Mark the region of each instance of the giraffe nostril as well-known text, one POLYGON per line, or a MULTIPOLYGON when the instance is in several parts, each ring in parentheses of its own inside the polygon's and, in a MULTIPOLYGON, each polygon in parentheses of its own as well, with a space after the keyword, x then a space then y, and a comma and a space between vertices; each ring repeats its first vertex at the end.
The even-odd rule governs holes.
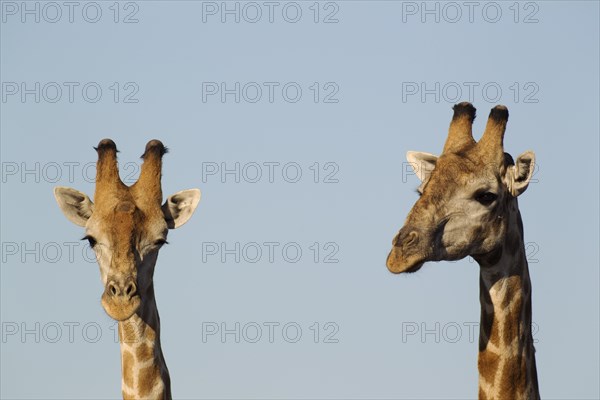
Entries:
POLYGON ((126 278, 124 281, 120 280, 111 280, 106 284, 105 294, 110 297, 117 299, 126 300, 131 300, 137 293, 137 289, 136 282, 134 278, 126 278))
POLYGON ((416 244, 418 241, 418 236, 417 232, 413 231, 411 232, 410 232, 406 239, 404 243, 406 246, 410 246, 416 244))
POLYGON ((108 285, 108 291, 114 296, 118 294, 119 292, 117 285, 113 282, 110 282, 108 285))
POLYGON ((129 297, 131 297, 135 295, 136 293, 136 288, 137 290, 135 283, 131 282, 126 286, 125 291, 126 295, 129 297))

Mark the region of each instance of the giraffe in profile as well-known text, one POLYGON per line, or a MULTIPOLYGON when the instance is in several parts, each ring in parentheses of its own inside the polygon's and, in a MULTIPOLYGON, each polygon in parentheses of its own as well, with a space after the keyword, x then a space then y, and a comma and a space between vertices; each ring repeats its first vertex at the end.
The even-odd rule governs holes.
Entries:
POLYGON ((516 198, 526 190, 534 172, 535 154, 528 150, 515 160, 503 149, 503 140, 508 118, 508 108, 498 105, 491 110, 483 136, 477 143, 472 137, 472 127, 476 111, 471 103, 456 104, 447 139, 440 157, 429 153, 408 152, 407 157, 421 182, 418 190, 420 197, 411 209, 403 226, 393 240, 393 245, 387 259, 387 268, 394 274, 416 272, 427 261, 458 260, 471 255, 480 265, 480 293, 481 315, 478 362, 480 399, 539 399, 539 395, 534 348, 531 327, 532 319, 531 284, 525 250, 523 226, 516 198))
POLYGON ((160 322, 154 294, 153 275, 159 250, 166 242, 168 230, 180 227, 190 219, 200 199, 200 190, 194 189, 181 191, 168 197, 163 204, 161 183, 162 159, 167 150, 159 140, 152 140, 146 145, 139 180, 128 188, 120 179, 117 163, 117 147, 111 139, 103 139, 96 148, 98 156, 94 202, 85 194, 74 189, 65 187, 56 187, 54 191, 55 197, 64 215, 73 223, 85 228, 85 236, 96 255, 104 288, 100 302, 107 314, 117 321, 121 353, 122 375, 122 394, 124 399, 171 399, 170 377, 161 348, 160 339, 160 322))

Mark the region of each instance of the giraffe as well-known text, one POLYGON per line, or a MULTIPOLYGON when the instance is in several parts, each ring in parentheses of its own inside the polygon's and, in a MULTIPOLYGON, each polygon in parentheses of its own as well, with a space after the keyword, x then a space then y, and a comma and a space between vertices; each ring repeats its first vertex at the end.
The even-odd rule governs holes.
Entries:
POLYGON ((396 274, 416 272, 428 261, 458 260, 471 255, 480 265, 480 294, 481 316, 478 362, 480 399, 539 399, 539 392, 531 325, 531 284, 525 250, 522 221, 516 198, 526 190, 534 172, 535 154, 528 150, 515 160, 503 150, 503 140, 509 113, 505 106, 498 105, 491 110, 482 138, 477 143, 472 137, 472 127, 476 111, 470 103, 464 102, 453 106, 454 113, 445 145, 439 157, 429 153, 408 152, 407 157, 421 183, 417 190, 420 196, 409 213, 404 225, 392 241, 393 246, 386 263, 389 271, 396 274))
POLYGON ((100 302, 107 314, 117 321, 121 354, 122 376, 122 394, 124 399, 171 399, 170 377, 160 345, 160 322, 154 294, 153 279, 154 270, 160 248, 165 244, 168 230, 180 227, 190 219, 200 199, 200 191, 196 189, 184 190, 169 196, 161 207, 162 197, 161 181, 162 157, 168 151, 160 141, 152 140, 146 144, 139 180, 128 188, 120 179, 117 163, 117 147, 111 139, 103 139, 96 149, 98 155, 94 203, 84 193, 68 187, 56 187, 54 191, 55 197, 64 215, 74 224, 85 227, 85 236, 96 255, 104 288, 100 302))

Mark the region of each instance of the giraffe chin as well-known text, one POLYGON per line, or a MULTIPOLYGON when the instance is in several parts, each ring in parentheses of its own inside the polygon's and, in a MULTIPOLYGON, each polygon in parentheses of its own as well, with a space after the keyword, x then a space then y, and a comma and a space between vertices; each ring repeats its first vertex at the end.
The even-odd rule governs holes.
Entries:
POLYGON ((109 299, 103 296, 101 302, 104 309, 107 314, 113 319, 119 321, 123 321, 128 319, 132 317, 139 308, 141 304, 141 300, 139 296, 135 296, 130 299, 126 300, 122 299, 114 300, 116 299, 109 299))

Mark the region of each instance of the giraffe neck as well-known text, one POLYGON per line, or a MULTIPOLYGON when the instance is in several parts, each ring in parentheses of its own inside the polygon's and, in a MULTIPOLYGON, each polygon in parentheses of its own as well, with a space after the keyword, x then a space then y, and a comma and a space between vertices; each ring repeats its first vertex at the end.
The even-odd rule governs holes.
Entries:
POLYGON ((531 307, 531 284, 523 239, 522 221, 515 201, 514 213, 509 217, 507 235, 502 249, 492 255, 477 260, 480 265, 480 290, 481 316, 478 365, 479 371, 479 399, 539 399, 539 394, 533 340, 531 329, 532 318, 531 307))
POLYGON ((151 287, 140 308, 132 317, 127 320, 119 322, 119 333, 121 352, 122 376, 122 394, 124 399, 171 399, 169 373, 162 352, 160 341, 160 323, 154 295, 153 287, 151 287))

